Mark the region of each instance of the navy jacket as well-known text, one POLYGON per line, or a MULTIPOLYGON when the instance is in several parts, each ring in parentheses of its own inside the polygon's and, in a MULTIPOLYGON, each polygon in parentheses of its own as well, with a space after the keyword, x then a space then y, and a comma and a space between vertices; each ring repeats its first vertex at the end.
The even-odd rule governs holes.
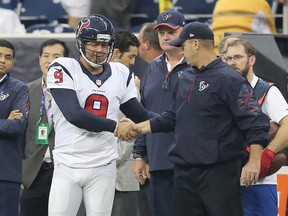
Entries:
POLYGON ((151 126, 152 132, 167 131, 173 130, 175 125, 175 134, 176 140, 169 153, 169 159, 177 165, 194 167, 219 163, 242 157, 244 149, 245 143, 266 145, 268 140, 268 131, 270 127, 269 120, 266 115, 262 113, 260 108, 253 94, 253 90, 247 80, 231 67, 221 61, 221 59, 216 59, 208 65, 200 70, 193 72, 185 73, 179 84, 176 104, 174 108, 151 120, 151 126))
MULTIPOLYGON (((178 65, 169 73, 168 72, 165 60, 166 56, 167 55, 163 54, 152 62, 148 67, 146 72, 143 77, 141 81, 141 102, 146 109, 155 113, 161 113, 166 110, 170 106, 175 103, 175 99, 174 95, 177 88, 178 83, 179 79, 187 68, 192 68, 185 63, 187 62, 184 61, 178 65)), ((137 140, 134 145, 134 152, 145 157, 147 149, 148 158, 149 158, 150 171, 161 170, 166 170, 173 169, 174 165, 168 160, 168 149, 175 139, 174 138, 175 136, 173 131, 169 133, 164 133, 152 134, 146 135, 146 144, 137 140)))
POLYGON ((25 147, 24 136, 28 121, 29 103, 29 98, 28 89, 26 84, 9 76, 9 74, 5 78, 0 84, 0 149, 0 180, 4 180, 8 181, 22 183, 22 161, 23 151, 25 147), (11 111, 15 110, 18 109, 25 115, 21 119, 17 120, 9 120, 7 119, 11 111))

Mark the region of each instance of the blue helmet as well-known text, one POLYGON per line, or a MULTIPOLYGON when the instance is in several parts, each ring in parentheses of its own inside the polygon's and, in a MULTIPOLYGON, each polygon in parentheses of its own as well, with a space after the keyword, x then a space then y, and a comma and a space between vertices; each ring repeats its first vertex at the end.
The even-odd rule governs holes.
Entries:
POLYGON ((88 16, 81 19, 77 27, 76 32, 76 44, 82 56, 87 60, 85 57, 85 43, 88 41, 100 42, 104 42, 109 44, 109 57, 106 62, 111 58, 113 52, 114 38, 114 29, 113 25, 109 19, 102 15, 97 14, 93 14, 88 16))

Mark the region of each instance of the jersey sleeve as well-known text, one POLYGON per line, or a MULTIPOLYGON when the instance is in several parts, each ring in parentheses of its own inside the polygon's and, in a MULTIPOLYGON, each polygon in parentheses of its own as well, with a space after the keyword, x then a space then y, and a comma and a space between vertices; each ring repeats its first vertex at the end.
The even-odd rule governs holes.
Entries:
POLYGON ((135 77, 132 71, 129 70, 128 75, 125 81, 126 88, 125 93, 121 101, 121 105, 122 104, 126 102, 132 98, 137 98, 138 94, 137 93, 137 89, 135 85, 134 79, 135 77))
POLYGON ((74 69, 75 71, 79 68, 77 68, 78 64, 76 64, 76 60, 68 58, 63 58, 61 57, 56 59, 50 64, 47 76, 47 88, 50 89, 74 89, 74 69))

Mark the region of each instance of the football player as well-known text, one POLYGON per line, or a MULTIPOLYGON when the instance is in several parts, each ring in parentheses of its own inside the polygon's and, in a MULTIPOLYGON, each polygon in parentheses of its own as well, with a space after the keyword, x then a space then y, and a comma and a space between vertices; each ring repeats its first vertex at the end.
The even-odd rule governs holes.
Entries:
POLYGON ((117 123, 117 114, 119 109, 134 121, 138 122, 148 118, 148 114, 136 99, 137 93, 133 76, 127 67, 120 63, 110 61, 112 55, 114 42, 114 29, 112 23, 105 17, 101 15, 91 15, 82 19, 76 29, 76 43, 80 53, 80 59, 76 60, 72 58, 58 58, 51 63, 47 77, 48 85, 53 97, 52 105, 55 133, 54 165, 55 165, 49 201, 49 216, 71 216, 76 214, 83 196, 87 216, 110 216, 115 191, 116 169, 115 161, 117 157, 116 138, 113 133, 116 129, 124 133, 132 128, 134 123, 130 122, 117 123))

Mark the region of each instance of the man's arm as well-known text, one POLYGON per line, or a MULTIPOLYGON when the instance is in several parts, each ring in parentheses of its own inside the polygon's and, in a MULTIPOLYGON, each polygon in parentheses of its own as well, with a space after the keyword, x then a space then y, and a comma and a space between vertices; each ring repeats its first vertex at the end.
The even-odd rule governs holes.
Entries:
POLYGON ((127 132, 133 124, 130 122, 123 122, 118 124, 114 121, 110 119, 100 117, 89 112, 80 106, 75 90, 65 89, 51 89, 51 93, 56 103, 66 119, 66 120, 77 127, 93 132, 107 131, 114 132, 117 127, 120 134, 123 130, 123 134, 127 132))
MULTIPOLYGON (((262 105, 263 112, 268 115, 269 118, 277 123, 278 129, 274 135, 274 136, 270 138, 268 145, 263 151, 261 158, 261 165, 260 178, 267 176, 268 171, 273 160, 275 155, 282 150, 288 145, 288 105, 285 99, 279 90, 276 86, 272 86, 269 90, 265 99, 262 105)), ((273 126, 272 123, 269 125, 273 126)), ((273 127, 271 128, 273 131, 273 127)))
POLYGON ((146 168, 147 168, 145 161, 142 159, 135 159, 134 162, 134 173, 135 177, 141 185, 143 185, 148 177, 146 168))
POLYGON ((175 127, 175 122, 176 116, 175 109, 175 105, 171 105, 168 109, 161 114, 155 116, 149 120, 139 123, 136 125, 139 132, 142 135, 150 133, 167 132, 173 131, 175 127))
POLYGON ((142 135, 137 137, 134 143, 132 154, 133 152, 133 155, 134 159, 139 158, 144 158, 147 154, 146 137, 145 135, 142 135))
POLYGON ((279 123, 280 126, 275 136, 269 143, 267 147, 269 149, 275 153, 275 154, 279 152, 284 149, 284 148, 288 146, 288 132, 287 134, 288 128, 288 116, 285 116, 279 123))
POLYGON ((128 101, 120 105, 120 109, 123 114, 128 118, 137 123, 147 120, 152 117, 157 116, 157 114, 149 111, 144 108, 136 98, 133 98, 128 101))
POLYGON ((246 139, 243 144, 244 147, 245 141, 250 148, 249 160, 242 169, 241 176, 241 184, 248 186, 252 184, 258 180, 260 171, 261 154, 264 147, 266 147, 268 139, 268 131, 270 127, 269 119, 262 111, 256 100, 253 96, 253 90, 251 86, 246 79, 241 80, 237 77, 231 77, 231 80, 228 81, 229 85, 225 86, 228 97, 227 102, 237 125, 242 131, 246 133, 246 139))
POLYGON ((250 154, 248 162, 245 165, 242 169, 240 180, 241 180, 241 185, 248 186, 249 186, 257 181, 259 177, 260 169, 260 160, 263 148, 261 145, 257 144, 254 144, 250 145, 250 154))
POLYGON ((148 174, 146 174, 150 171, 146 169, 150 166, 148 165, 147 165, 144 159, 147 155, 146 136, 144 135, 137 137, 134 143, 133 151, 134 165, 134 174, 136 178, 139 182, 140 184, 144 184, 147 178, 148 178, 148 174))
MULTIPOLYGON (((118 129, 116 129, 114 133, 120 140, 125 141, 129 140, 134 137, 138 136, 140 134, 144 135, 150 133, 166 132, 173 131, 175 126, 175 117, 176 119, 175 110, 175 106, 173 105, 166 111, 159 115, 155 114, 155 116, 149 120, 147 120, 131 126, 131 130, 125 132, 120 133, 118 129), (122 135, 125 134, 124 136, 122 135)), ((119 123, 127 122, 131 121, 131 120, 127 118, 123 118, 119 123)))
POLYGON ((12 106, 13 111, 10 114, 7 119, 0 119, 0 134, 12 136, 16 135, 20 135, 23 134, 26 129, 28 123, 29 105, 29 96, 28 89, 26 85, 23 85, 18 91, 14 102, 12 106), (21 117, 19 116, 24 115, 21 117), (19 110, 19 112, 16 111, 19 110))
POLYGON ((137 128, 142 135, 144 135, 150 133, 151 133, 151 129, 150 120, 148 120, 137 124, 137 128))

